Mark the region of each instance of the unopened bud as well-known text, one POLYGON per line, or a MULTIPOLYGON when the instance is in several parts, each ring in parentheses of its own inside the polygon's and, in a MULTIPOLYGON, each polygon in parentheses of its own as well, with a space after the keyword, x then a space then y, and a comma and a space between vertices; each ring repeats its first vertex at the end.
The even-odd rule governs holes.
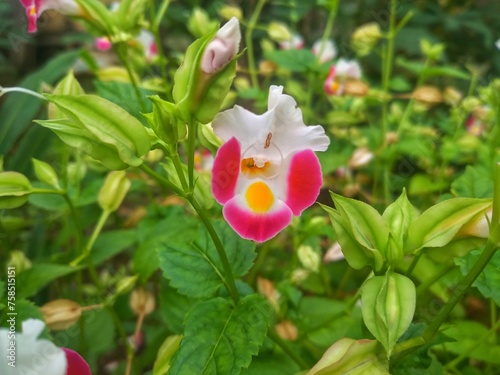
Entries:
POLYGON ((319 272, 319 268, 321 260, 319 255, 311 246, 301 245, 297 251, 297 253, 299 260, 304 267, 306 269, 310 271, 315 273, 319 272))
POLYGON ((443 102, 443 97, 440 91, 436 88, 432 86, 423 86, 416 89, 412 94, 412 96, 416 101, 426 105, 434 105, 443 102))
POLYGON ((237 18, 238 20, 242 20, 243 18, 243 14, 241 8, 236 6, 227 5, 223 6, 222 6, 218 12, 222 19, 228 20, 232 18, 233 17, 237 18))
POLYGON ((280 22, 272 21, 268 26, 267 31, 270 38, 275 41, 278 42, 288 41, 292 39, 292 35, 288 28, 285 24, 280 22))
POLYGON ((459 104, 463 97, 462 93, 455 88, 456 87, 449 86, 447 87, 446 87, 443 93, 443 98, 444 100, 447 104, 455 106, 459 104))
POLYGON ((369 90, 369 85, 364 82, 360 80, 346 80, 343 85, 343 91, 345 95, 350 96, 354 96, 361 97, 366 96, 369 90))
POLYGON ((275 329, 278 335, 282 338, 286 340, 294 341, 297 339, 298 335, 298 331, 297 327, 290 321, 288 320, 284 320, 277 324, 276 323, 275 329))
POLYGON ((328 263, 340 260, 345 259, 345 257, 342 251, 341 244, 340 246, 339 242, 335 242, 330 248, 328 248, 323 257, 323 262, 328 263))
MULTIPOLYGON (((32 267, 32 263, 29 258, 26 257, 23 251, 19 250, 14 250, 10 252, 10 258, 8 262, 7 263, 7 267, 13 267, 15 268, 17 273, 30 269, 32 267)), ((3 221, 2 224, 3 226, 3 221)))
POLYGON ((208 45, 205 50, 201 62, 201 70, 208 74, 212 74, 222 69, 231 60, 235 57, 238 51, 241 38, 240 26, 237 18, 233 17, 223 26, 222 26, 208 45))
POLYGON ((126 294, 128 292, 133 288, 138 278, 138 274, 134 276, 130 276, 119 280, 116 285, 116 295, 126 294))
POLYGON ((132 309, 136 315, 145 315, 149 314, 154 311, 155 307, 155 299, 152 293, 142 288, 138 288, 133 290, 130 296, 129 302, 132 309))
POLYGON ((37 177, 40 181, 57 189, 61 189, 59 182, 58 177, 56 173, 52 167, 48 163, 32 158, 35 173, 37 177))
POLYGON ((472 112, 474 111, 482 105, 481 101, 477 98, 476 97, 468 96, 463 100, 462 105, 463 109, 468 112, 472 112))
POLYGON ((368 55, 375 46, 382 35, 379 25, 375 22, 371 22, 357 28, 352 35, 351 42, 353 47, 360 56, 368 55))
POLYGON ((269 301, 276 311, 279 311, 279 303, 280 293, 276 289, 272 281, 264 278, 258 277, 257 280, 257 288, 260 294, 261 294, 269 301))
POLYGON ((44 316, 45 321, 48 327, 53 330, 63 330, 68 328, 75 324, 81 318, 81 306, 77 303, 73 301, 65 299, 58 299, 45 304, 40 309, 44 316))
POLYGON ((369 164, 372 159, 374 158, 374 154, 366 147, 361 147, 357 149, 356 149, 348 162, 348 167, 351 168, 357 168, 369 164))
POLYGON ((127 179, 125 171, 111 171, 108 175, 104 183, 99 192, 98 196, 98 200, 99 204, 104 211, 112 212, 118 209, 126 195, 130 187, 131 183, 129 179, 127 179))

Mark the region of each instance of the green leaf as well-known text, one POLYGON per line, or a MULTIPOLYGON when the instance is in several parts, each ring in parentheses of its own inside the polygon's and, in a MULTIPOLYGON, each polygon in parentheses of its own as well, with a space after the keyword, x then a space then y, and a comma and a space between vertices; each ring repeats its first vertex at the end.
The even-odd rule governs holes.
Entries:
POLYGON ((117 18, 117 24, 120 30, 127 31, 141 26, 139 23, 146 13, 146 9, 150 6, 150 0, 123 0, 120 4, 119 8, 116 12, 117 18))
POLYGON ((491 171, 486 167, 482 165, 475 165, 473 166, 467 165, 464 173, 459 177, 455 179, 451 185, 451 189, 452 193, 460 197, 483 198, 487 198, 493 196, 493 180, 491 171))
MULTIPOLYGON (((57 85, 51 94, 60 95, 84 95, 85 93, 83 89, 79 83, 76 79, 72 71, 70 71, 57 85)), ((49 103, 48 110, 48 119, 59 119, 65 117, 63 112, 59 109, 52 103, 49 103)))
POLYGON ((449 182, 445 180, 437 179, 437 180, 425 174, 418 173, 412 176, 408 188, 408 193, 410 196, 430 194, 444 191, 448 188, 449 182))
POLYGON ((148 134, 144 127, 136 118, 132 116, 119 106, 109 101, 98 96, 90 95, 65 96, 49 95, 47 98, 66 114, 70 119, 79 124, 92 134, 98 139, 105 143, 112 145, 116 148, 121 160, 130 165, 135 166, 142 164, 140 157, 146 154, 150 149, 150 143, 148 134))
POLYGON ((116 230, 105 232, 100 234, 95 243, 91 254, 91 258, 94 265, 98 265, 103 262, 125 250, 132 247, 137 242, 137 231, 134 229, 122 229, 120 230, 116 230))
POLYGON ((313 68, 316 63, 316 57, 310 50, 304 49, 298 50, 278 50, 269 52, 265 54, 266 58, 271 61, 283 68, 288 69, 294 72, 305 72, 313 68))
POLYGON ((344 250, 343 252, 346 260, 352 268, 359 270, 371 263, 374 268, 372 252, 358 243, 355 238, 351 227, 348 221, 336 210, 327 206, 320 204, 320 205, 329 215, 339 243, 344 250))
POLYGON ((418 250, 424 247, 441 247, 449 243, 464 225, 477 215, 483 212, 490 207, 492 203, 490 199, 458 198, 452 198, 447 200, 440 202, 426 210, 416 219, 411 224, 408 230, 408 238, 405 245, 405 253, 410 253, 418 250))
MULTIPOLYGON (((108 81, 103 81, 95 80, 94 83, 97 94, 103 98, 108 100, 118 105, 136 118, 143 122, 141 114, 142 109, 140 100, 130 100, 130 98, 136 98, 136 92, 134 86, 131 84, 126 82, 108 81)), ((152 92, 143 88, 139 87, 139 91, 142 97, 142 102, 145 103, 147 111, 151 111, 151 105, 147 99, 146 99, 152 92)))
MULTIPOLYGON (((158 253, 160 261, 160 267, 163 271, 166 278, 170 280, 172 286, 178 288, 180 292, 194 298, 206 298, 214 296, 224 284, 224 268, 209 234, 204 228, 200 228, 198 234, 195 238, 184 236, 178 239, 161 244, 158 253)), ((225 248, 227 257, 234 276, 241 277, 245 275, 252 265, 255 258, 255 243, 240 238, 225 222, 217 221, 214 226, 225 248)))
MULTIPOLYGON (((500 345, 493 344, 488 340, 478 340, 478 338, 486 336, 489 330, 487 327, 480 323, 475 321, 467 321, 455 321, 452 326, 451 326, 444 331, 446 335, 457 340, 454 342, 450 342, 444 343, 442 347, 446 352, 458 355, 464 355, 469 358, 497 365, 500 365, 500 345)), ((434 348, 438 349, 439 347, 434 348)))
POLYGON ((193 299, 181 294, 174 288, 169 285, 166 279, 162 279, 159 306, 163 323, 170 331, 176 334, 181 334, 183 330, 183 322, 186 315, 196 303, 201 301, 198 299, 193 299))
POLYGON ((21 173, 8 171, 10 172, 0 172, 0 209, 9 209, 18 207, 24 204, 27 200, 30 193, 31 193, 32 187, 29 180, 21 173))
POLYGON ((97 0, 76 0, 78 4, 83 10, 85 15, 87 16, 83 19, 90 20, 89 23, 101 33, 101 35, 113 35, 116 30, 115 27, 115 18, 112 14, 107 8, 104 4, 97 0))
POLYGON ((157 355, 156 359, 154 363, 153 371, 153 375, 166 375, 170 367, 170 360, 177 350, 179 346, 182 336, 178 335, 167 337, 159 349, 157 355))
MULTIPOLYGON (((6 155, 12 146, 31 124, 33 119, 41 109, 44 104, 40 99, 32 96, 21 93, 12 93, 7 95, 3 104, 0 110, 0 154, 6 155)), ((53 84, 74 64, 79 55, 80 51, 73 51, 60 54, 39 70, 28 76, 21 82, 17 86, 37 91, 42 83, 53 84)))
POLYGON ((52 264, 46 263, 48 264, 36 264, 31 268, 18 274, 17 277, 16 283, 18 287, 17 290, 16 298, 26 298, 31 296, 54 280, 80 270, 83 267, 75 267, 66 265, 52 264))
POLYGON ((252 356, 257 354, 266 334, 271 314, 271 307, 263 297, 254 294, 244 297, 235 307, 226 299, 218 297, 198 304, 186 315, 184 336, 179 349, 172 359, 169 375, 195 374, 216 375, 235 375, 240 373, 241 369, 249 366, 252 356))
POLYGON ((385 276, 375 276, 365 282, 361 290, 362 312, 365 324, 370 332, 383 344, 389 358, 394 347, 399 337, 407 330, 411 323, 415 311, 416 299, 416 293, 415 286, 410 279, 402 275, 388 271, 385 276))
MULTIPOLYGON (((477 287, 483 296, 488 299, 491 298, 500 307, 500 288, 498 287, 500 284, 500 252, 496 252, 492 258, 478 277, 474 282, 473 286, 477 287)), ((456 258, 455 262, 460 268, 461 273, 464 275, 468 274, 468 273, 479 258, 482 252, 481 250, 475 250, 460 258, 456 258)))
POLYGON ((427 78, 429 77, 436 76, 449 77, 456 78, 464 80, 471 80, 471 74, 460 69, 449 66, 442 66, 440 67, 428 67, 423 70, 423 76, 427 78))
MULTIPOLYGON (((35 319, 44 320, 44 316, 39 307, 37 306, 31 301, 24 299, 19 298, 16 293, 15 310, 16 315, 15 317, 16 321, 15 323, 17 332, 21 332, 22 322, 28 319, 35 319)), ((11 318, 12 316, 7 315, 7 310, 4 310, 0 317, 0 327, 4 327, 8 326, 7 319, 11 318)))

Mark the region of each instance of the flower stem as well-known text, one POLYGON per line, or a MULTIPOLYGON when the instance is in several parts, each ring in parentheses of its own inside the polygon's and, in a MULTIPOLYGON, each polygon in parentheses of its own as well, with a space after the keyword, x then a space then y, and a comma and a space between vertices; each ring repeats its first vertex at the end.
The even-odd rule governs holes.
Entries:
POLYGON ((79 264, 83 260, 89 256, 96 240, 100 233, 111 212, 107 210, 103 210, 97 224, 94 229, 90 238, 83 250, 81 255, 76 259, 71 262, 70 265, 75 266, 79 264))
POLYGON ((305 370, 311 367, 295 352, 291 349, 287 342, 283 339, 275 332, 273 328, 268 330, 268 337, 284 351, 299 367, 301 370, 305 370))
POLYGON ((267 0, 259 0, 256 6, 248 23, 247 28, 245 35, 245 41, 248 52, 247 51, 248 61, 248 67, 251 81, 253 88, 258 88, 259 84, 258 83, 256 66, 255 65, 255 59, 253 45, 252 34, 256 27, 257 22, 261 12, 264 5, 267 0))
POLYGON ((195 120, 191 119, 188 124, 188 143, 187 147, 188 159, 188 176, 189 188, 192 193, 194 190, 194 157, 196 142, 197 124, 195 120))
POLYGON ((46 97, 41 94, 38 93, 28 89, 20 87, 13 87, 5 88, 1 86, 0 87, 0 97, 6 93, 13 92, 18 92, 28 94, 30 95, 46 101, 48 100, 46 97))
POLYGON ((135 94, 140 105, 142 113, 147 113, 147 108, 142 94, 139 88, 137 80, 135 75, 130 65, 129 60, 126 55, 124 50, 125 44, 121 43, 112 46, 114 49, 123 65, 124 65, 126 69, 131 82, 134 89, 135 94))
POLYGON ((224 273, 225 277, 224 282, 227 287, 229 293, 235 304, 237 304, 239 300, 239 295, 230 265, 222 243, 218 235, 205 212, 195 200, 193 195, 189 193, 187 194, 176 186, 163 176, 159 174, 143 163, 140 167, 142 170, 161 184, 172 189, 176 194, 188 201, 197 213, 207 230, 215 246, 224 269, 224 273))
POLYGON ((169 150, 169 153, 174 165, 174 167, 177 173, 183 189, 186 191, 188 190, 188 186, 186 180, 183 167, 178 153, 177 150, 177 145, 173 145, 169 150))
POLYGON ((326 25, 321 39, 321 44, 317 56, 316 54, 316 59, 319 63, 320 58, 322 55, 326 46, 326 42, 329 37, 330 37, 334 24, 335 19, 336 17, 339 4, 340 0, 333 0, 331 5, 329 5, 330 7, 326 25))

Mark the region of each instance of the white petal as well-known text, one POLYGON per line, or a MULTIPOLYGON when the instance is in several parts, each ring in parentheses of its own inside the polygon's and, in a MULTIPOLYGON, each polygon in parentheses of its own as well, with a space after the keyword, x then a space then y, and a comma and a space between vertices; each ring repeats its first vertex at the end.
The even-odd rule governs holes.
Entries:
POLYGON ((46 0, 42 2, 41 7, 37 11, 38 15, 42 13, 46 10, 53 9, 63 14, 68 15, 75 15, 80 13, 81 11, 76 1, 72 0, 46 0))
POLYGON ((318 40, 313 44, 312 51, 315 55, 317 55, 320 62, 323 63, 329 61, 333 59, 337 56, 337 50, 335 45, 333 41, 331 40, 326 40, 323 47, 322 52, 321 50, 322 42, 322 40, 318 40), (321 51, 321 55, 320 54, 319 56, 320 52, 321 51))

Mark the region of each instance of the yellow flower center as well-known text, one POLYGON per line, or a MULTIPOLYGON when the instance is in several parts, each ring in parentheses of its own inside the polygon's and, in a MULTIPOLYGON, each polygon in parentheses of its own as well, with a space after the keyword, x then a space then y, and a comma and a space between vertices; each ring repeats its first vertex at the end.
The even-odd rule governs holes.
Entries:
POLYGON ((274 196, 271 190, 268 185, 263 182, 259 181, 255 182, 249 186, 245 194, 245 197, 248 205, 251 210, 258 213, 264 213, 268 211, 271 207, 274 201, 274 196))
POLYGON ((266 175, 266 171, 269 172, 268 170, 270 167, 271 162, 267 161, 266 161, 264 165, 260 168, 257 166, 253 158, 243 158, 240 165, 241 171, 244 175, 250 178, 255 177, 259 175, 266 175))
POLYGON ((32 6, 31 10, 30 11, 30 16, 32 16, 36 15, 36 6, 32 6))

